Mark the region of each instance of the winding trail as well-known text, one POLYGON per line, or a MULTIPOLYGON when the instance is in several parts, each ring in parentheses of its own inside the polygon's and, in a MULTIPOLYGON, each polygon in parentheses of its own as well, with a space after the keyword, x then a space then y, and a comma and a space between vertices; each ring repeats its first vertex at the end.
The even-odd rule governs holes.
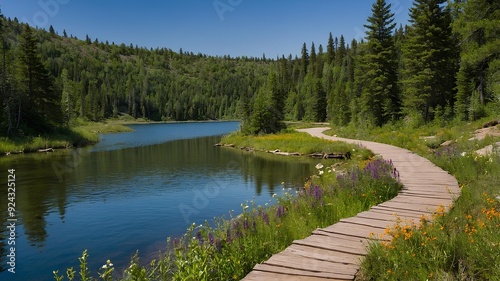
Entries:
POLYGON ((387 227, 393 227, 398 219, 402 225, 414 223, 418 224, 421 216, 430 217, 438 208, 443 207, 447 210, 460 195, 460 189, 455 178, 426 159, 413 153, 408 150, 385 144, 334 137, 321 133, 330 128, 311 128, 299 130, 310 134, 314 136, 334 141, 342 141, 362 145, 387 160, 391 160, 400 173, 400 180, 404 187, 396 197, 372 208, 353 217, 343 219, 331 226, 313 231, 312 235, 304 239, 294 241, 292 245, 263 263, 255 266, 252 272, 242 280, 249 281, 282 280, 293 281, 354 280, 358 271, 361 260, 366 255, 368 242, 374 239, 387 239, 381 236, 387 227))

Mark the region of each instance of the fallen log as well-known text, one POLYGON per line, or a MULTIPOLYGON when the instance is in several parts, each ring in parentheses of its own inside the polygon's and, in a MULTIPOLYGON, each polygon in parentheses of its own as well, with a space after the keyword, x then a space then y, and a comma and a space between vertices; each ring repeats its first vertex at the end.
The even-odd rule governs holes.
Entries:
POLYGON ((317 153, 309 154, 309 157, 320 159, 349 159, 351 158, 351 154, 349 151, 345 153, 317 153))
POLYGON ((50 152, 54 152, 54 149, 52 148, 48 148, 46 149, 39 149, 38 152, 46 152, 46 153, 50 152))

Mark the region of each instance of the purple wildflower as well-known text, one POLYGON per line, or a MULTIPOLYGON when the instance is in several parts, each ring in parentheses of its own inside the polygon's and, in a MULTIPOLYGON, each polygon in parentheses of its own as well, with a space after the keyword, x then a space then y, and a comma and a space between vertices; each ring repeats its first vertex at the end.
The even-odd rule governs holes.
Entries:
POLYGON ((267 213, 265 211, 262 216, 263 219, 266 224, 269 225, 269 218, 267 213))
POLYGON ((222 247, 222 245, 220 239, 216 239, 215 244, 216 249, 220 252, 222 247))
POLYGON ((283 217, 284 211, 284 207, 280 205, 279 205, 277 209, 277 214, 276 214, 279 219, 282 215, 283 217))
POLYGON ((199 230, 196 235, 196 237, 198 240, 200 244, 200 246, 203 246, 204 242, 204 239, 201 232, 199 230))
POLYGON ((243 223, 243 229, 245 229, 245 230, 249 228, 249 222, 247 218, 246 217, 243 223))
POLYGON ((214 243, 214 238, 213 233, 210 232, 208 235, 209 241, 212 246, 214 243))

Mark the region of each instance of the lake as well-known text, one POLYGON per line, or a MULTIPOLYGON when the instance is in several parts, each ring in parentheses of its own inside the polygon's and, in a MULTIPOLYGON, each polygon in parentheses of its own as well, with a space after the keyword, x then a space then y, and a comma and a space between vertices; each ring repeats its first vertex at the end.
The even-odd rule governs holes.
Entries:
POLYGON ((252 200, 262 205, 273 200, 272 193, 281 194, 282 188, 300 188, 308 176, 314 173, 315 160, 305 158, 277 156, 264 153, 251 153, 229 148, 214 147, 223 135, 239 129, 239 122, 203 122, 198 123, 147 124, 131 125, 135 132, 101 135, 101 142, 93 147, 71 150, 63 150, 48 154, 31 154, 0 157, 0 166, 4 188, 0 188, 0 200, 4 219, 8 218, 7 207, 7 169, 15 169, 16 181, 16 237, 15 241, 16 273, 7 272, 8 238, 10 233, 6 219, 0 235, 0 268, 0 280, 53 280, 53 269, 62 273, 70 266, 78 268, 78 258, 86 248, 89 254, 89 266, 93 274, 109 258, 118 270, 122 270, 128 266, 130 257, 137 249, 143 261, 154 258, 160 250, 165 249, 167 237, 181 236, 191 223, 202 224, 205 220, 212 221, 216 217, 241 214, 241 204, 252 200))

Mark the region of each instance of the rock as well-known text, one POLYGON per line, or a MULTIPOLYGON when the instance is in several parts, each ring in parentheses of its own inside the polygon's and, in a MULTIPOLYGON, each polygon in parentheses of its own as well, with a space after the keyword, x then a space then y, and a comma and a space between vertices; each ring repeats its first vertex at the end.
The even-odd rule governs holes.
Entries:
POLYGON ((500 142, 497 142, 497 143, 485 147, 476 151, 476 152, 478 155, 485 156, 493 153, 494 152, 500 153, 500 142))
POLYGON ((454 140, 449 140, 444 142, 440 145, 440 146, 444 147, 449 146, 455 142, 454 140))
POLYGON ((483 128, 486 128, 495 126, 499 124, 500 124, 500 122, 497 120, 493 120, 489 122, 488 122, 483 125, 483 128))

